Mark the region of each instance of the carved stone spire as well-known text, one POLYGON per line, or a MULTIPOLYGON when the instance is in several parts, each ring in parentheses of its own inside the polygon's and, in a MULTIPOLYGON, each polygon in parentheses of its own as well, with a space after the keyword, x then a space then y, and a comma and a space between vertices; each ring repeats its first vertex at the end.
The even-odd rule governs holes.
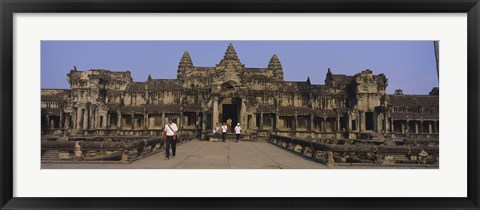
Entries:
POLYGON ((235 60, 240 62, 240 61, 236 52, 232 44, 233 43, 229 43, 229 44, 226 51, 223 59, 226 60, 235 60))
POLYGON ((243 69, 243 65, 242 65, 234 48, 232 44, 233 43, 230 43, 227 48, 225 54, 223 58, 218 65, 219 66, 227 66, 228 64, 232 64, 235 69, 239 70, 243 69))
POLYGON ((188 52, 189 51, 185 51, 182 56, 181 60, 180 60, 177 72, 177 78, 182 80, 183 79, 185 78, 186 72, 186 71, 191 69, 193 67, 193 63, 188 52))
POLYGON ((309 76, 308 75, 306 82, 306 83, 310 85, 311 84, 309 76))
POLYGON ((274 79, 275 78, 279 80, 283 80, 284 79, 283 74, 283 69, 279 59, 275 53, 270 60, 268 66, 269 69, 273 70, 274 79))

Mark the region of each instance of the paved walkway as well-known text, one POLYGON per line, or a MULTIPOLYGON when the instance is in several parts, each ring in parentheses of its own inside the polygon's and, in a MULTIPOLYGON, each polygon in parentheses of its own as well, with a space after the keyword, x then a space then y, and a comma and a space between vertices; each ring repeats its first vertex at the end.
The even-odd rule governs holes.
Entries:
POLYGON ((262 141, 257 141, 253 142, 247 141, 236 143, 232 141, 222 142, 218 142, 198 141, 194 140, 177 146, 177 155, 174 159, 164 160, 162 152, 155 154, 129 164, 109 163, 42 163, 42 169, 134 169, 311 169, 326 168, 326 166, 302 156, 285 150, 269 143, 262 141))

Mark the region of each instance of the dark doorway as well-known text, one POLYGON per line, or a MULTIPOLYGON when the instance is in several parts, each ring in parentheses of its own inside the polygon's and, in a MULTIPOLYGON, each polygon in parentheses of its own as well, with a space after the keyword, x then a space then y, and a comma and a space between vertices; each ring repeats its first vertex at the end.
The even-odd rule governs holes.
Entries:
POLYGON ((374 130, 374 113, 372 112, 365 112, 366 120, 366 130, 374 130))
POLYGON ((239 105, 237 104, 224 104, 222 108, 223 108, 222 119, 222 123, 227 121, 228 118, 232 119, 232 124, 230 129, 232 130, 235 125, 240 121, 238 121, 239 113, 239 105))

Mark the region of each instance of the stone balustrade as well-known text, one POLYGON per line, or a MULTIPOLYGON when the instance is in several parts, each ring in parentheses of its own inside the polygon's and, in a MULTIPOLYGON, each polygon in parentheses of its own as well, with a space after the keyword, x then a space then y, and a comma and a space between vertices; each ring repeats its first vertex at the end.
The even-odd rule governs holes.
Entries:
POLYGON ((350 142, 344 142, 341 144, 336 143, 332 144, 327 140, 308 140, 292 137, 276 135, 271 134, 269 140, 269 142, 278 146, 312 158, 325 164, 330 167, 337 165, 353 165, 357 164, 374 165, 404 165, 406 164, 420 166, 438 166, 439 152, 438 140, 432 145, 431 141, 436 141, 407 139, 403 141, 403 145, 395 145, 360 143, 356 141, 352 144, 347 144, 350 142))
MULTIPOLYGON (((65 141, 61 138, 55 141, 49 140, 42 140, 41 144, 42 158, 50 151, 58 151, 58 158, 55 158, 55 161, 117 161, 125 163, 134 161, 163 150, 165 143, 163 138, 147 138, 117 137, 113 140, 112 139, 106 140, 101 137, 78 137, 76 138, 70 138, 69 141, 65 141)), ((187 134, 181 134, 178 139, 178 143, 180 144, 190 140, 188 132, 187 134)))

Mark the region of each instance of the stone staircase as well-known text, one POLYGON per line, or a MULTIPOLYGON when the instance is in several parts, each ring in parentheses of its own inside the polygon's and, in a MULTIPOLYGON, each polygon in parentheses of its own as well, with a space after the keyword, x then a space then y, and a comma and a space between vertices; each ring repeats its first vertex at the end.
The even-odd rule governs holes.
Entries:
POLYGON ((42 155, 41 159, 44 160, 59 160, 59 154, 58 150, 48 150, 42 155))

